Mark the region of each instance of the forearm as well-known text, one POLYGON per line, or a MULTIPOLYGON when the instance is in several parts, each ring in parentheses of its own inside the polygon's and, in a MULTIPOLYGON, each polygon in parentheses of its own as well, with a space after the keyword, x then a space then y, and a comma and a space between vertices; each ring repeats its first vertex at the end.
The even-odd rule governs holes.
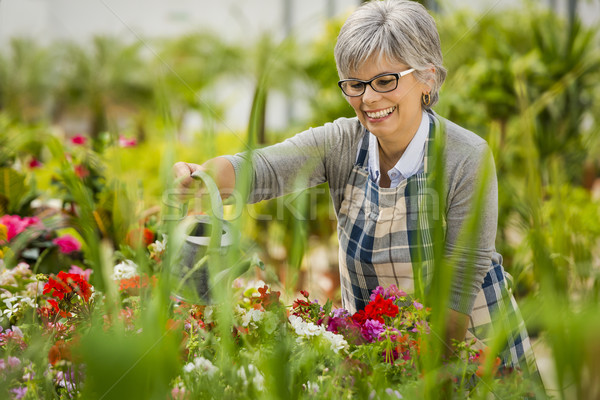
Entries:
POLYGON ((232 164, 225 157, 218 157, 209 160, 202 164, 202 166, 209 175, 211 175, 215 182, 223 199, 228 197, 234 192, 236 181, 235 172, 232 164))

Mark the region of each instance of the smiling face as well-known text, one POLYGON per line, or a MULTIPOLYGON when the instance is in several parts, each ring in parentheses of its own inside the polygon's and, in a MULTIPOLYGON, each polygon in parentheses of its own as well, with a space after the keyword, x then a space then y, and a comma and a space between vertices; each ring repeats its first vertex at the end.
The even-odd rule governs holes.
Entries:
MULTIPOLYGON (((367 85, 365 92, 362 96, 346 98, 355 111, 357 116, 363 125, 379 139, 380 144, 387 143, 395 143, 394 147, 406 147, 418 129, 422 117, 421 98, 422 94, 430 91, 429 86, 417 80, 413 72, 400 78, 397 88, 391 92, 381 93, 374 91, 372 87, 367 85)), ((386 73, 395 73, 407 70, 411 67, 401 63, 391 62, 381 58, 381 61, 367 61, 350 78, 362 80, 369 80, 378 75, 386 73)))

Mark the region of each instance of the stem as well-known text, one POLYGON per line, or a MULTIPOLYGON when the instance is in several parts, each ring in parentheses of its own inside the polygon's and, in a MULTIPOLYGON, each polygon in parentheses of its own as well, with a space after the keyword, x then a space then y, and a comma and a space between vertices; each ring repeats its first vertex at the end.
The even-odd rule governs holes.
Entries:
POLYGON ((198 270, 206 263, 208 259, 208 255, 206 255, 196 263, 192 269, 186 273, 179 283, 179 284, 176 289, 176 293, 180 291, 184 283, 198 270))

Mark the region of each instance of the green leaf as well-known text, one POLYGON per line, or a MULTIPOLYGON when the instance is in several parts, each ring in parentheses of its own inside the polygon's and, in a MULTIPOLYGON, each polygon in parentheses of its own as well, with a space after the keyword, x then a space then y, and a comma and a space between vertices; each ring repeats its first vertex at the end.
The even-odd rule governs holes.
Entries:
POLYGON ((8 199, 8 205, 4 211, 7 213, 17 213, 22 198, 26 192, 25 176, 11 168, 0 168, 0 194, 8 199))

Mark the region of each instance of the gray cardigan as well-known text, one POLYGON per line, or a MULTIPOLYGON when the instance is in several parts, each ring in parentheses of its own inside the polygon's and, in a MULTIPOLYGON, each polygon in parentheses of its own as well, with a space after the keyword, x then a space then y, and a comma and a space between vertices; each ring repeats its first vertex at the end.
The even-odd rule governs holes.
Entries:
MULTIPOLYGON (((446 245, 447 253, 457 260, 451 292, 449 307, 465 314, 471 313, 475 297, 491 264, 497 226, 497 181, 491 153, 486 142, 474 133, 436 115, 445 127, 445 147, 446 245), (478 189, 479 173, 482 169, 482 162, 488 162, 488 175, 483 202, 478 218, 480 224, 476 243, 466 243, 460 234, 463 224, 467 219, 472 208, 471 200, 478 189), (474 265, 474 269, 464 267, 467 263, 474 265)), ((338 119, 321 127, 311 128, 280 143, 255 151, 252 158, 253 172, 251 189, 248 201, 252 203, 273 198, 323 183, 328 182, 336 216, 339 211, 346 183, 356 160, 357 151, 365 131, 357 117, 338 119)), ((241 153, 234 156, 226 156, 235 169, 237 183, 242 178, 243 166, 247 158, 247 153, 241 153)))

